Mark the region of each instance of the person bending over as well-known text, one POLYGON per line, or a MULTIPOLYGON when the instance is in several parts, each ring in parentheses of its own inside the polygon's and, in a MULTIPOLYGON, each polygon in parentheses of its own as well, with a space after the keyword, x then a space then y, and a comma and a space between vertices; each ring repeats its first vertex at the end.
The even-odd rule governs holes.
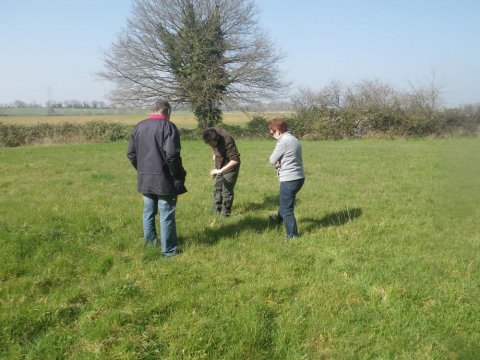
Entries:
POLYGON ((232 208, 234 197, 234 188, 238 177, 240 166, 240 155, 234 140, 225 130, 217 128, 209 128, 203 131, 203 141, 211 147, 213 151, 214 168, 209 174, 214 178, 212 211, 218 213, 223 217, 227 217, 231 215, 232 208))

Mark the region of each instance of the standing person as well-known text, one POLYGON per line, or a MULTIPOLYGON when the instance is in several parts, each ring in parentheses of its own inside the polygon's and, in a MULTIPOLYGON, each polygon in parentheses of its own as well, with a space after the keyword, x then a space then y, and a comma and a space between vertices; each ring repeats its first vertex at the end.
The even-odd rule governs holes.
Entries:
POLYGON ((296 195, 303 186, 305 179, 302 156, 302 148, 300 142, 288 130, 287 123, 282 119, 277 118, 271 121, 268 126, 271 134, 277 141, 275 149, 270 156, 269 161, 276 168, 280 183, 280 193, 279 210, 277 215, 270 216, 270 220, 284 222, 286 233, 286 240, 299 237, 294 211, 294 208, 296 195))
POLYGON ((212 147, 214 154, 213 156, 215 167, 209 174, 214 178, 212 211, 219 213, 224 217, 230 216, 234 198, 234 187, 238 177, 240 165, 240 156, 234 140, 225 130, 217 128, 207 128, 203 133, 204 142, 212 147))
POLYGON ((159 99, 155 103, 152 114, 146 119, 138 123, 132 132, 129 141, 127 155, 133 166, 137 171, 137 178, 138 192, 142 193, 144 202, 143 219, 144 236, 145 244, 151 243, 155 246, 157 242, 157 233, 155 223, 156 214, 160 211, 160 233, 161 251, 164 256, 174 256, 180 251, 177 237, 175 215, 177 196, 187 191, 184 184, 186 175, 180 154, 181 148, 179 133, 176 126, 170 121, 171 107, 167 101, 159 99))

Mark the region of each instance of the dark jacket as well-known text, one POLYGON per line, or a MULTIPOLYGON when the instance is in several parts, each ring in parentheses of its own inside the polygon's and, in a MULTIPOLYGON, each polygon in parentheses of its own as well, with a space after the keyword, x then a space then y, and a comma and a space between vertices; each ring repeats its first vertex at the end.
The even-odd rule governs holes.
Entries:
POLYGON ((182 164, 182 160, 180 154, 181 149, 179 132, 174 124, 163 117, 154 113, 149 118, 138 123, 132 132, 129 141, 127 155, 132 164, 137 171, 137 176, 138 192, 145 194, 166 195, 178 195, 187 191, 184 185, 186 174, 182 164))
POLYGON ((215 156, 215 168, 219 169, 226 165, 230 160, 238 161, 238 165, 231 169, 229 172, 238 169, 240 166, 240 153, 239 153, 234 140, 225 130, 217 128, 215 129, 219 136, 219 138, 215 148, 213 149, 215 156))

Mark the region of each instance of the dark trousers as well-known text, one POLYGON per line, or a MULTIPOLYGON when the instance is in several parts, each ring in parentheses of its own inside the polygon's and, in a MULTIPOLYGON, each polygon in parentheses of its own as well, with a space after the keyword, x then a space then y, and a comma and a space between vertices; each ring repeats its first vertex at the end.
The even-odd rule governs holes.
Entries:
POLYGON ((299 179, 291 181, 280 182, 280 203, 278 215, 279 215, 279 220, 283 220, 285 226, 286 234, 287 238, 298 236, 297 223, 294 214, 295 199, 298 192, 303 186, 305 179, 299 179))
POLYGON ((223 216, 230 216, 234 198, 234 187, 236 183, 238 177, 239 169, 234 170, 222 175, 216 175, 214 179, 213 192, 213 198, 212 211, 219 212, 223 216))

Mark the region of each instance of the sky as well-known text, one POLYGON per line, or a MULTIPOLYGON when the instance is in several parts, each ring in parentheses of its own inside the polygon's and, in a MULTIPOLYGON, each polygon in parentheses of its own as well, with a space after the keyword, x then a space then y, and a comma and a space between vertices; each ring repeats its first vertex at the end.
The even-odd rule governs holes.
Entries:
MULTIPOLYGON (((299 88, 319 90, 334 80, 350 85, 363 80, 379 80, 401 91, 411 90, 411 84, 418 86, 430 84, 433 78, 442 91, 446 106, 453 107, 471 103, 480 103, 480 0, 298 0, 294 2, 285 0, 256 0, 260 23, 269 34, 274 43, 285 55, 280 67, 286 81, 292 82, 292 92, 299 88)), ((95 73, 103 69, 102 52, 106 51, 124 27, 131 14, 132 0, 0 0, 0 104, 7 104, 17 100, 44 105, 47 100, 105 101, 112 84, 96 78, 95 73)))

